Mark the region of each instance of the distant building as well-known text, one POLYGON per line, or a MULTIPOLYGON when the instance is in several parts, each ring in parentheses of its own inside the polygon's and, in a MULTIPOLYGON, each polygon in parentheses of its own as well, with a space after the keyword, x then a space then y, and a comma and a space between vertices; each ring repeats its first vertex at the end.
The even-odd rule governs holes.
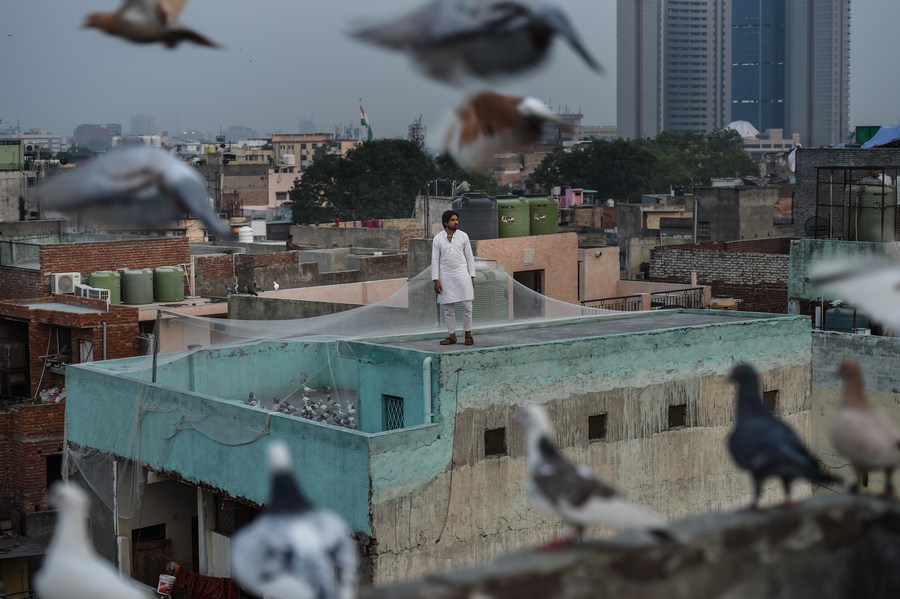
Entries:
POLYGON ((258 132, 248 127, 240 126, 230 126, 225 132, 226 138, 231 141, 237 141, 251 139, 259 137, 258 132))
POLYGON ((759 130, 773 129, 799 133, 803 146, 824 146, 844 142, 849 134, 849 0, 822 0, 798 2, 779 0, 648 0, 640 2, 619 0, 617 6, 618 53, 617 126, 622 138, 649 138, 666 130, 708 133, 736 120, 747 120, 759 130))
POLYGON ((46 158, 61 151, 66 150, 70 147, 70 138, 42 130, 32 130, 22 131, 20 130, 9 133, 0 136, 0 140, 17 140, 22 142, 26 156, 38 158, 46 158))
POLYGON ((110 123, 105 125, 93 124, 82 124, 76 127, 74 134, 75 144, 96 151, 104 151, 112 147, 112 138, 122 136, 122 125, 114 123, 110 123))
POLYGON ((153 116, 145 114, 141 114, 130 117, 130 135, 136 136, 147 135, 152 135, 156 133, 156 129, 153 116))

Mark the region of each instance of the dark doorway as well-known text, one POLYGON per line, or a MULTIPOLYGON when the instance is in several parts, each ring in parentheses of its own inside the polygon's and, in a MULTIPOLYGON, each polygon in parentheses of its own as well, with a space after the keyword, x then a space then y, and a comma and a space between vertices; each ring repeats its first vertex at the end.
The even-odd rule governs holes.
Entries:
POLYGON ((514 319, 542 317, 544 313, 543 307, 544 277, 544 269, 539 270, 520 271, 513 273, 513 279, 526 289, 516 286, 514 290, 514 319))

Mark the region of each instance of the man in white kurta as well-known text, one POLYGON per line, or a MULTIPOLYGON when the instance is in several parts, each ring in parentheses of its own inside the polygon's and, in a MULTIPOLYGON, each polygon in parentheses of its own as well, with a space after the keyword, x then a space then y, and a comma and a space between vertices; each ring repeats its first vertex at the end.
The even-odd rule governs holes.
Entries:
POLYGON ((474 292, 475 268, 474 258, 469 239, 465 232, 458 230, 458 213, 449 209, 442 214, 442 222, 444 230, 433 238, 431 272, 438 303, 442 305, 449 333, 448 337, 441 341, 441 345, 456 344, 455 306, 459 304, 463 305, 465 344, 471 346, 474 342, 471 332, 474 292))

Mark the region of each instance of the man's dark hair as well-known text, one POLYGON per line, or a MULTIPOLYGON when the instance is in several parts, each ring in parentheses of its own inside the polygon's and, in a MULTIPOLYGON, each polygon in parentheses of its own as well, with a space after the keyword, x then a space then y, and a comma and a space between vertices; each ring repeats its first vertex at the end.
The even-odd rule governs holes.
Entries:
POLYGON ((456 211, 450 210, 446 210, 448 211, 443 212, 441 219, 442 219, 442 225, 446 226, 450 219, 454 216, 459 217, 459 215, 456 211))

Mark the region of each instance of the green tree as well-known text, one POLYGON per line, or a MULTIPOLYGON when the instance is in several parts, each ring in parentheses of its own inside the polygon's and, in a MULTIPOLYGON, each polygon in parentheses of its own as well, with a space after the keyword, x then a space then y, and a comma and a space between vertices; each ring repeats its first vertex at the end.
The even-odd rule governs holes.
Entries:
POLYGON ((655 140, 633 140, 595 141, 585 147, 549 155, 535 170, 533 176, 535 183, 547 190, 554 186, 596 188, 606 197, 636 200, 644 193, 666 193, 672 184, 679 184, 690 190, 694 184, 708 185, 713 177, 759 175, 758 167, 743 149, 740 135, 730 129, 705 135, 688 132, 663 132, 655 140))
POLYGON ((305 172, 299 182, 291 192, 292 209, 294 222, 301 223, 325 222, 333 219, 356 220, 368 218, 402 218, 412 215, 416 197, 427 181, 435 177, 435 167, 431 158, 412 141, 387 139, 363 143, 347 153, 346 157, 329 155, 315 160, 305 172))

